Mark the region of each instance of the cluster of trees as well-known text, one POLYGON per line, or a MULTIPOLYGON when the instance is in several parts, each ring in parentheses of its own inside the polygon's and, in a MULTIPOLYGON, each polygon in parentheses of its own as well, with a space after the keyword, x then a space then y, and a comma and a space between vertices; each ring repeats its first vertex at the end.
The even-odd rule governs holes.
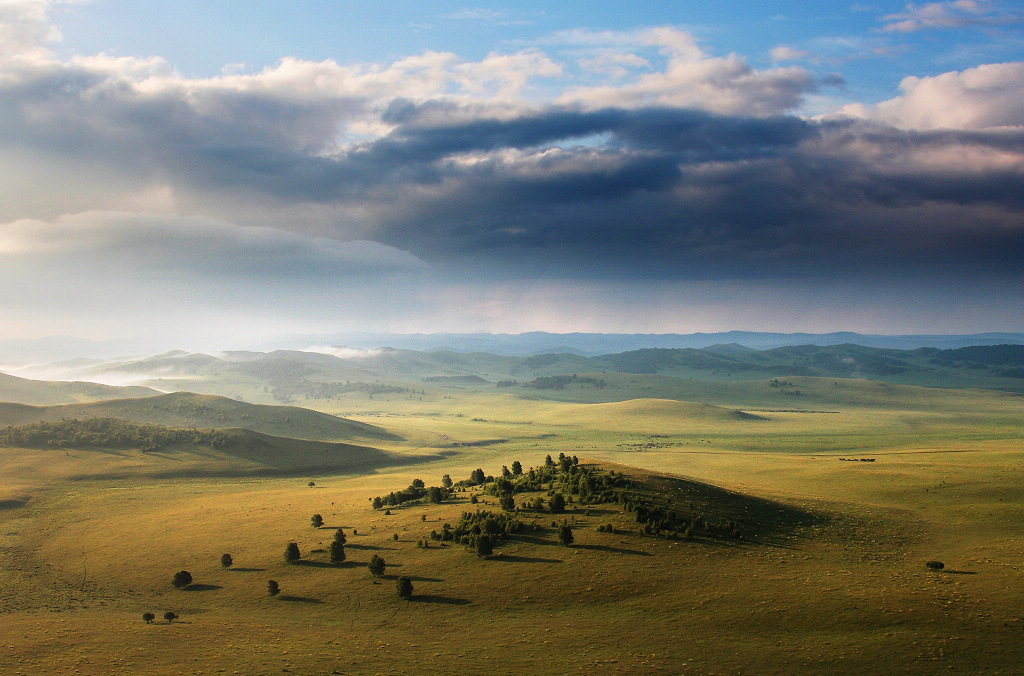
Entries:
POLYGON ((135 423, 123 420, 107 418, 91 418, 82 420, 76 419, 35 423, 17 426, 8 426, 4 433, 0 433, 0 442, 9 447, 38 448, 115 449, 140 448, 144 453, 182 444, 192 444, 219 449, 231 447, 238 439, 238 435, 230 430, 196 429, 180 429, 150 424, 135 423))
POLYGON ((570 385, 589 385, 602 390, 607 384, 604 379, 585 376, 574 375, 567 375, 541 376, 532 381, 524 383, 524 387, 539 389, 550 389, 561 390, 570 385))
POLYGON ((493 546, 509 536, 519 533, 523 530, 524 526, 517 518, 506 512, 495 513, 485 510, 478 510, 474 512, 464 512, 455 527, 446 522, 440 531, 433 530, 430 535, 431 539, 444 542, 455 542, 466 546, 476 551, 481 556, 489 556, 493 551, 493 546))
POLYGON ((392 492, 385 496, 377 496, 371 499, 374 510, 392 506, 396 506, 425 499, 434 504, 439 504, 450 496, 450 487, 440 486, 442 487, 432 486, 428 488, 421 479, 414 479, 410 486, 397 492, 392 492))

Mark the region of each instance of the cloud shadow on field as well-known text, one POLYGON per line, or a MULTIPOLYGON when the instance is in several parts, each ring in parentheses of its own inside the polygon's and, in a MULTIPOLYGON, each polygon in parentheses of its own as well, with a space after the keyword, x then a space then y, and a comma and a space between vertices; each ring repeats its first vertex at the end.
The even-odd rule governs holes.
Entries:
POLYGON ((469 605, 472 603, 467 599, 436 595, 414 595, 408 599, 410 602, 429 603, 451 605, 469 605))

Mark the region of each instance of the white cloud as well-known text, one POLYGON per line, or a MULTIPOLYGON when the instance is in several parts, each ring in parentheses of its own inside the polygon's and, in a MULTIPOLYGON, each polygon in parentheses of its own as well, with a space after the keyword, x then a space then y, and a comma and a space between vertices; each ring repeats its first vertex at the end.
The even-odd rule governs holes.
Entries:
POLYGON ((781 45, 772 49, 770 52, 771 59, 776 62, 801 60, 806 59, 810 56, 810 52, 793 48, 785 45, 781 45))
POLYGON ((899 83, 903 95, 872 106, 857 104, 849 105, 838 111, 839 115, 880 121, 903 129, 948 129, 975 130, 1004 127, 1024 126, 1024 62, 982 65, 962 71, 953 71, 930 77, 907 77, 899 83))
POLYGON ((908 33, 931 29, 942 29, 961 28, 972 25, 1005 23, 1013 20, 1013 15, 999 11, 991 7, 990 3, 973 0, 954 0, 942 2, 933 2, 922 5, 908 4, 903 11, 884 16, 881 31, 895 33, 908 33))

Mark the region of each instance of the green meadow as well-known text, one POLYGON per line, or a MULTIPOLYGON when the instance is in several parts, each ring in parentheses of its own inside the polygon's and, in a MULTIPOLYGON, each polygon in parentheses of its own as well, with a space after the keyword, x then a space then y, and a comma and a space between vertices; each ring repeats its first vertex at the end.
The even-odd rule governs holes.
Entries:
MULTIPOLYGON (((402 392, 355 390, 328 398, 296 398, 289 404, 345 420, 275 407, 202 399, 208 411, 195 413, 195 400, 171 411, 145 400, 73 409, 75 418, 111 416, 181 427, 180 411, 194 406, 187 426, 243 432, 259 424, 263 454, 253 452, 251 435, 216 448, 197 435, 195 443, 143 448, 0 447, 0 673, 302 674, 421 673, 884 674, 1017 673, 1024 657, 1024 422, 1021 396, 1010 391, 929 388, 871 380, 804 376, 752 380, 688 380, 680 376, 591 372, 563 389, 497 388, 492 383, 405 381, 402 392), (503 539, 488 558, 466 546, 429 540, 430 532, 477 509, 501 512, 498 499, 479 486, 461 490, 437 505, 426 500, 373 510, 370 499, 408 487, 415 478, 437 487, 446 473, 459 482, 477 469, 498 477, 515 461, 540 468, 547 455, 576 455, 582 465, 617 472, 654 498, 707 521, 735 522, 739 537, 645 533, 635 514, 617 502, 586 504, 574 499, 560 515, 525 508, 527 499, 551 499, 547 487, 516 496, 516 515, 531 530, 503 539), (346 561, 333 564, 328 551, 336 528, 344 528, 346 561), (374 579, 366 567, 374 553, 386 561, 385 577, 374 579), (194 582, 183 590, 171 586, 172 575, 188 569, 194 582), (397 578, 407 576, 415 589, 409 600, 396 594, 397 578), (558 543, 558 524, 570 525, 575 540, 569 548, 558 543), (296 542, 303 558, 291 565, 283 557, 288 542, 296 542), (282 593, 270 597, 266 582, 277 580, 282 593), (312 514, 322 514, 324 527, 311 527, 312 514)), ((49 408, 17 408, 18 421, 60 419, 49 408)))

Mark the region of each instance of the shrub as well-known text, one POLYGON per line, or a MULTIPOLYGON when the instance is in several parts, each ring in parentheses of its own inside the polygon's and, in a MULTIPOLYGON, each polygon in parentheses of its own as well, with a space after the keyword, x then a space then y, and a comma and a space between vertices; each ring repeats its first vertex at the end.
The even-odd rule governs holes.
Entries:
POLYGON ((335 539, 330 546, 330 558, 332 563, 340 564, 345 560, 346 556, 343 543, 335 539))
POLYGON ((412 596, 413 590, 412 580, 406 576, 400 576, 397 582, 397 592, 400 597, 404 599, 408 599, 412 596))
POLYGON ((515 501, 513 495, 507 495, 500 498, 499 502, 502 510, 509 511, 515 511, 515 501))
POLYGON ((150 612, 146 612, 142 614, 142 618, 147 624, 151 623, 155 619, 155 615, 150 612))
POLYGON ((478 557, 483 558, 490 556, 493 552, 493 544, 491 538, 485 535, 481 535, 477 540, 476 547, 476 553, 478 557))
POLYGON ((172 581, 173 586, 180 589, 186 587, 192 583, 193 578, 189 571, 181 570, 174 574, 172 581))
POLYGON ((221 555, 220 562, 222 567, 226 569, 226 568, 230 568, 233 564, 233 559, 229 552, 221 555))
POLYGON ((168 611, 163 614, 164 619, 168 621, 168 623, 172 623, 176 619, 178 619, 178 615, 171 611, 168 611))
POLYGON ((299 549, 296 543, 290 541, 287 546, 284 555, 285 559, 288 563, 293 564, 300 560, 301 556, 299 549))
POLYGON ((394 541, 398 541, 399 540, 399 536, 398 533, 394 533, 393 535, 393 539, 394 541))
POLYGON ((471 504, 478 504, 479 502, 478 496, 476 494, 472 494, 470 500, 471 504))
POLYGON ((307 485, 312 488, 313 487, 316 485, 314 481, 309 481, 307 485))
POLYGON ((320 528, 325 523, 321 514, 317 513, 311 517, 311 523, 312 527, 316 528, 320 528))
POLYGON ((574 540, 574 536, 571 528, 568 524, 564 524, 560 527, 559 534, 559 540, 560 544, 567 547, 571 546, 574 540))
POLYGON ((927 568, 934 570, 940 570, 944 569, 944 563, 939 561, 933 560, 926 563, 927 568))
POLYGON ((385 562, 383 558, 376 554, 374 554, 368 564, 368 568, 372 576, 376 578, 383 576, 385 569, 385 562))
POLYGON ((550 504, 550 511, 553 513, 562 513, 565 509, 565 497, 560 493, 556 493, 551 497, 550 504))
POLYGON ((271 579, 268 582, 267 587, 269 595, 273 597, 280 593, 280 589, 279 585, 277 581, 271 579))

